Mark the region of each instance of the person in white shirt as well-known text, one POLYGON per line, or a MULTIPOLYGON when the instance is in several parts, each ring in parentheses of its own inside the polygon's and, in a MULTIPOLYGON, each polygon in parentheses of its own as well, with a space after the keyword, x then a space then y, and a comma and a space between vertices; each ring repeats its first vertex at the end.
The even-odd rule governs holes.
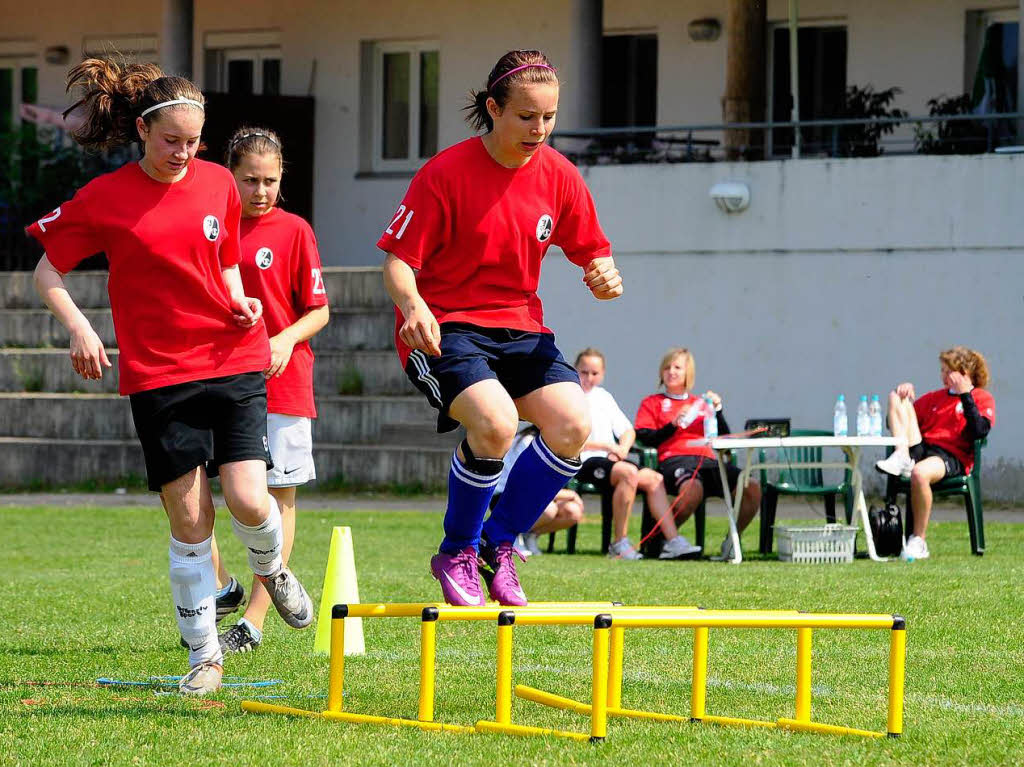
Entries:
POLYGON ((612 494, 613 522, 613 536, 608 555, 613 558, 635 560, 643 558, 628 538, 629 517, 638 491, 645 492, 651 513, 660 524, 665 541, 659 559, 674 559, 699 554, 701 547, 692 544, 678 532, 670 508, 662 475, 655 470, 639 467, 627 459, 636 436, 633 426, 609 392, 600 386, 605 377, 605 356, 596 348, 586 348, 578 354, 575 362, 591 417, 592 430, 581 453, 582 466, 576 477, 579 481, 593 484, 604 492, 612 494))

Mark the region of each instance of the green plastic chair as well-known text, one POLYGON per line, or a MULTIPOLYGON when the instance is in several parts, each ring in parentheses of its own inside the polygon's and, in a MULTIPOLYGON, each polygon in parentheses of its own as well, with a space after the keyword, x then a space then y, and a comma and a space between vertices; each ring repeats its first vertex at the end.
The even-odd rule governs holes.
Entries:
MULTIPOLYGON (((971 549, 974 555, 983 556, 985 549, 981 485, 981 469, 982 449, 987 443, 987 439, 983 438, 974 441, 974 464, 970 474, 951 478, 946 478, 931 486, 934 497, 945 497, 958 495, 963 496, 969 531, 971 549)), ((894 501, 899 493, 905 494, 906 523, 905 529, 907 536, 913 528, 913 515, 911 503, 911 488, 909 480, 890 476, 887 487, 887 500, 894 501)))
MULTIPOLYGON (((825 485, 821 468, 788 468, 779 470, 776 480, 768 481, 768 471, 763 469, 759 472, 762 491, 759 552, 766 555, 772 551, 774 528, 778 499, 780 495, 822 496, 824 500, 826 521, 830 523, 836 522, 836 496, 844 496, 846 518, 848 523, 852 517, 851 480, 848 470, 840 484, 825 485)), ((822 461, 822 447, 792 447, 777 450, 777 463, 818 462, 822 461)), ((823 430, 791 429, 790 437, 832 436, 833 432, 823 430)), ((763 447, 759 452, 759 460, 766 461, 766 451, 763 447)))

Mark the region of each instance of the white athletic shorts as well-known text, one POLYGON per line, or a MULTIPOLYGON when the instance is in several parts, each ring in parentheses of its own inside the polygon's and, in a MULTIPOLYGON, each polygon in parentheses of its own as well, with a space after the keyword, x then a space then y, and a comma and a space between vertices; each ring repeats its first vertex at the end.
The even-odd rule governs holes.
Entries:
POLYGON ((316 478, 312 450, 311 419, 307 417, 268 413, 267 418, 267 431, 271 456, 275 466, 267 472, 268 487, 290 487, 306 483, 316 478))

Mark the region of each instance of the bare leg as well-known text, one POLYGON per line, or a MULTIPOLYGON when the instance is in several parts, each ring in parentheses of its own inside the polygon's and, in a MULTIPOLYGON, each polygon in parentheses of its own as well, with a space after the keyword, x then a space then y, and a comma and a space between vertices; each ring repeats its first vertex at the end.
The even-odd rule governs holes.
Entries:
POLYGON ((942 460, 934 455, 916 463, 911 473, 911 497, 913 512, 914 527, 913 534, 925 539, 926 530, 932 507, 933 497, 931 485, 941 480, 945 475, 945 466, 942 460))
POLYGON ((682 525, 694 512, 704 498, 704 490, 701 482, 698 478, 694 477, 683 482, 677 493, 675 518, 677 525, 682 525))
POLYGON ((534 525, 530 532, 539 535, 555 532, 569 528, 581 521, 583 514, 583 504, 578 494, 571 490, 561 490, 553 502, 548 505, 541 517, 534 525))
POLYGON ((613 516, 613 541, 620 541, 628 536, 628 525, 638 487, 638 471, 636 466, 626 461, 618 461, 612 464, 610 482, 613 488, 612 504, 613 516))
POLYGON ((921 442, 922 438, 913 403, 909 398, 902 398, 893 390, 889 396, 888 420, 890 431, 894 437, 906 439, 906 446, 897 446, 894 451, 901 454, 909 460, 909 448, 921 442))
MULTIPOLYGON (((282 548, 282 556, 283 564, 287 567, 294 540, 296 516, 295 512, 296 498, 296 487, 286 487, 284 488, 269 488, 269 492, 277 501, 281 512, 283 537, 282 548)), ((256 628, 262 631, 266 615, 271 604, 269 595, 262 583, 254 576, 251 588, 249 603, 243 616, 248 621, 256 628)))
POLYGON ((213 531, 214 517, 212 500, 205 502, 210 495, 208 482, 202 470, 198 468, 185 475, 164 485, 160 493, 160 498, 169 520, 171 535, 178 541, 191 544, 202 542, 211 536, 213 531))
POLYGON ((660 522, 660 529, 666 540, 670 540, 678 536, 678 530, 673 517, 669 512, 670 506, 664 484, 664 480, 661 474, 651 469, 643 468, 638 472, 638 488, 646 494, 650 511, 655 520, 660 522))
MULTIPOLYGON (((488 379, 473 384, 456 396, 449 409, 450 416, 460 422, 466 430, 469 446, 477 458, 501 459, 511 446, 519 422, 515 404, 498 381, 488 379)), ((466 461, 460 446, 457 452, 460 461, 466 461)))
POLYGON ((740 511, 739 518, 737 521, 737 530, 741 533, 750 523, 756 515, 760 508, 761 492, 759 484, 753 481, 750 481, 744 491, 740 511))
POLYGON ((569 459, 577 458, 591 430, 589 412, 582 389, 577 383, 561 382, 542 387, 515 400, 515 405, 521 418, 533 423, 539 428, 544 441, 556 455, 569 459))

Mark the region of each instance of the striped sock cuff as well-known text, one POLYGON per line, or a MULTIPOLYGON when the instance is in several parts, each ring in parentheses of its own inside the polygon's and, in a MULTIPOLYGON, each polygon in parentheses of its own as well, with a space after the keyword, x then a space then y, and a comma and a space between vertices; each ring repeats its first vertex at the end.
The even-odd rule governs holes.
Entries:
POLYGON ((557 455, 547 446, 540 435, 532 442, 532 447, 541 459, 546 464, 553 470, 569 478, 574 477, 581 467, 580 461, 576 459, 568 459, 562 458, 557 455))
POLYGON ((457 455, 453 454, 451 462, 451 468, 452 472, 458 480, 474 487, 481 488, 492 488, 497 485, 501 474, 487 475, 478 474, 467 469, 458 459, 457 455))

